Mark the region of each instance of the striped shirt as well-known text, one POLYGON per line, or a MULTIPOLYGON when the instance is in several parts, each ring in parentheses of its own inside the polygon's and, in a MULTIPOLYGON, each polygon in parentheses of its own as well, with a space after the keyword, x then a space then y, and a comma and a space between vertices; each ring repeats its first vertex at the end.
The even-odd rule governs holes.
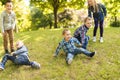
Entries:
POLYGON ((59 53, 61 49, 63 49, 65 53, 73 53, 74 51, 77 47, 76 48, 75 43, 79 45, 81 45, 79 41, 75 38, 72 37, 67 43, 64 38, 59 44, 56 50, 55 55, 59 55, 57 54, 59 53))
POLYGON ((5 33, 3 32, 6 30, 14 29, 15 25, 15 13, 13 11, 9 14, 5 11, 3 11, 0 16, 0 22, 1 32, 5 33))

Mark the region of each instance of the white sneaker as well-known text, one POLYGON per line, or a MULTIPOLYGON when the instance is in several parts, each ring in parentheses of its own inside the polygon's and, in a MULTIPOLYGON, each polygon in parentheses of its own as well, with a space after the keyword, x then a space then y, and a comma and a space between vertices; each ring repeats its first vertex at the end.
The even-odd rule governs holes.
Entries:
POLYGON ((100 43, 103 43, 103 37, 100 37, 100 43))
POLYGON ((71 64, 73 59, 71 57, 68 61, 68 64, 71 64))
POLYGON ((93 37, 93 42, 96 42, 96 37, 93 37))

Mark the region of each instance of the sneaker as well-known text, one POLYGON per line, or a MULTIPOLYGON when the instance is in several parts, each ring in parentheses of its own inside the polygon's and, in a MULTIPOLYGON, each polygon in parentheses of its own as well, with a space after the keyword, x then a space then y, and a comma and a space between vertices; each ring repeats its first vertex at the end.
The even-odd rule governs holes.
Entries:
POLYGON ((4 70, 4 66, 1 62, 0 65, 0 70, 4 70))
POLYGON ((96 37, 93 37, 93 42, 96 42, 96 37))
POLYGON ((67 63, 70 64, 71 64, 73 59, 71 58, 70 58, 67 63))
POLYGON ((103 37, 100 37, 100 43, 103 43, 103 37))
POLYGON ((97 52, 91 52, 90 57, 93 57, 96 53, 97 52))
POLYGON ((11 52, 14 52, 16 50, 12 49, 11 48, 11 52))
POLYGON ((34 68, 39 69, 40 68, 40 64, 34 61, 33 60, 31 67, 34 68))

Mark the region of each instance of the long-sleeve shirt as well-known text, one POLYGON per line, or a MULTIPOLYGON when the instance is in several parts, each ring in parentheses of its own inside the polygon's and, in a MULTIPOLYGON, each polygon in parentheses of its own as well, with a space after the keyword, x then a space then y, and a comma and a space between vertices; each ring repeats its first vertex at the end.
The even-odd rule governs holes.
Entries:
POLYGON ((77 37, 75 38, 80 37, 80 40, 79 41, 83 44, 85 41, 85 37, 87 32, 89 28, 88 28, 84 25, 81 26, 75 30, 74 35, 74 37, 77 37))
POLYGON ((103 17, 107 15, 106 7, 102 4, 100 3, 96 4, 98 5, 98 12, 95 11, 93 7, 94 6, 90 6, 88 9, 88 16, 91 17, 92 17, 92 12, 93 14, 94 20, 96 18, 100 20, 103 20, 105 18, 103 17))
POLYGON ((9 14, 5 11, 3 11, 0 16, 0 23, 1 31, 3 34, 5 30, 6 30, 14 29, 15 27, 15 23, 16 25, 15 20, 15 13, 13 11, 9 14))
POLYGON ((55 55, 58 55, 61 49, 63 49, 65 53, 74 53, 74 51, 77 47, 76 48, 75 43, 79 45, 81 45, 81 44, 77 39, 72 37, 67 43, 64 38, 59 44, 55 52, 55 55))
POLYGON ((18 57, 20 57, 24 56, 28 57, 28 50, 26 46, 23 46, 19 48, 12 54, 18 57))

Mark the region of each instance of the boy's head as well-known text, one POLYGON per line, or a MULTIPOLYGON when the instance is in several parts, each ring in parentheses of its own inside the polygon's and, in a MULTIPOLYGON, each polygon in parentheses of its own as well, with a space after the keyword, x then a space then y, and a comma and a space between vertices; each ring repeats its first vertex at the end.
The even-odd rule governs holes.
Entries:
POLYGON ((6 1, 5 6, 7 12, 10 13, 12 11, 13 5, 11 0, 7 0, 9 1, 6 1))
POLYGON ((64 29, 62 33, 64 37, 65 40, 68 41, 69 41, 72 36, 71 35, 71 31, 67 29, 64 29))
POLYGON ((25 44, 23 42, 19 40, 19 41, 16 42, 16 47, 17 49, 23 46, 25 44))
POLYGON ((87 28, 90 28, 92 24, 92 19, 90 17, 86 17, 84 20, 84 24, 85 24, 87 28))

